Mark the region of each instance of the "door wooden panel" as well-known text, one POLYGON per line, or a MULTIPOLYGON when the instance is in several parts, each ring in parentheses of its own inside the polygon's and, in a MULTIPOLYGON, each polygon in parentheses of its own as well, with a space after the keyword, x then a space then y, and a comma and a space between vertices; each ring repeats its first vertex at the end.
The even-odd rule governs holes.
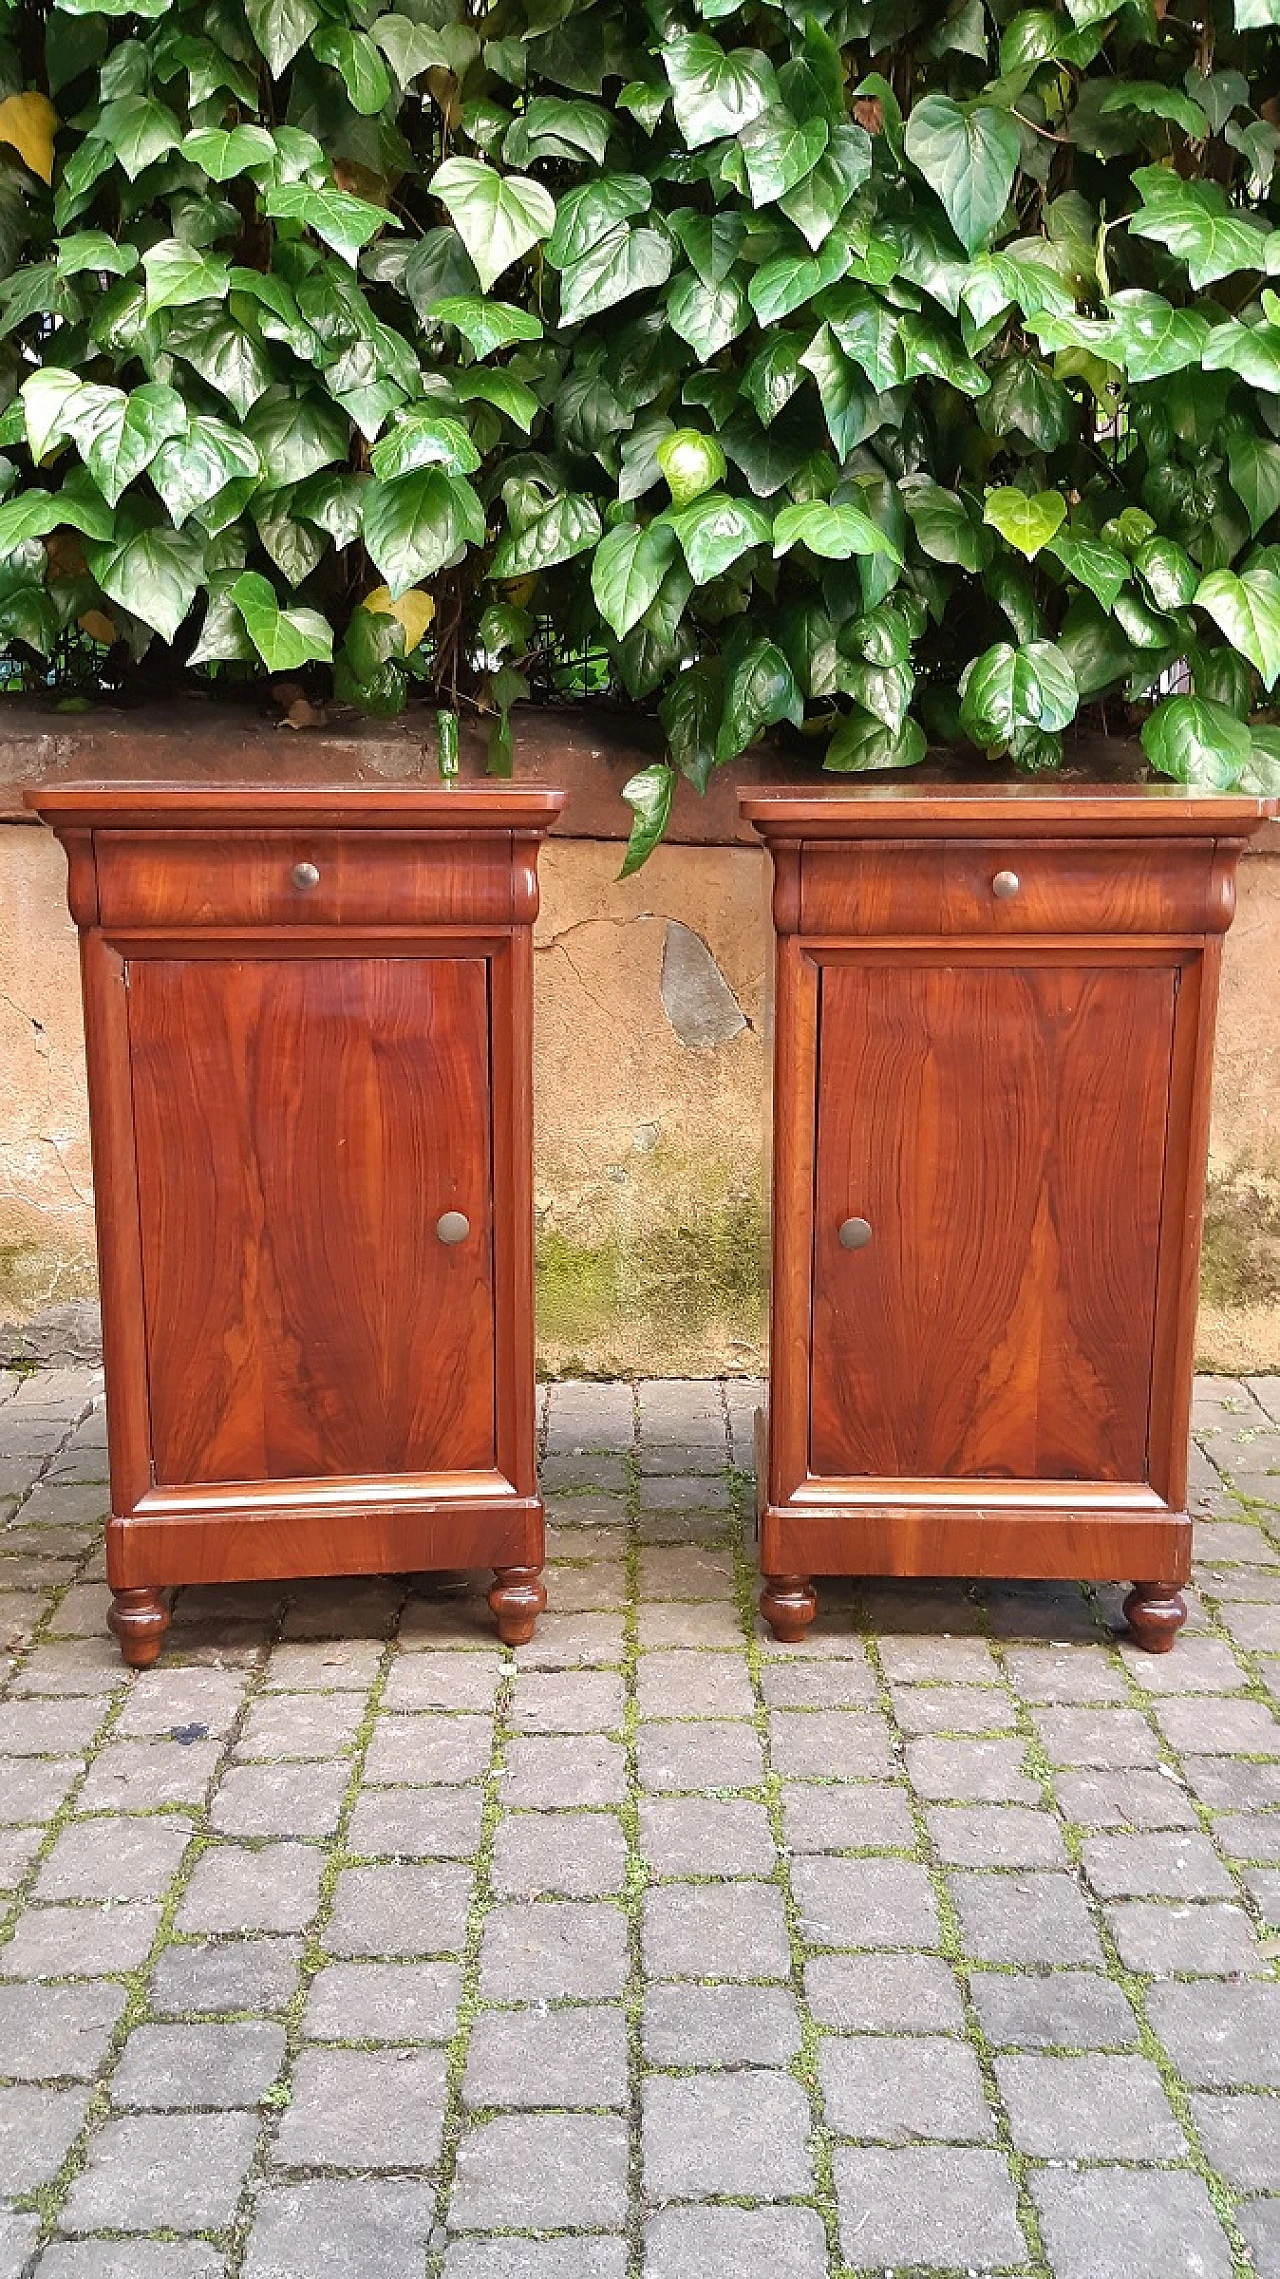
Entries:
POLYGON ((821 1477, 1145 1480, 1156 1279, 1176 975, 1172 967, 1029 963, 824 967, 820 1020, 810 1470, 821 1477), (841 1249, 837 1229, 853 1214, 869 1221, 873 1237, 864 1249, 841 1249))
POLYGON ((154 1462, 160 1485, 490 1468, 495 1457, 487 966, 484 958, 320 958, 312 960, 133 960, 129 973, 129 1008, 154 1462), (468 1215, 469 1237, 449 1246, 435 1232, 445 1210, 468 1215))

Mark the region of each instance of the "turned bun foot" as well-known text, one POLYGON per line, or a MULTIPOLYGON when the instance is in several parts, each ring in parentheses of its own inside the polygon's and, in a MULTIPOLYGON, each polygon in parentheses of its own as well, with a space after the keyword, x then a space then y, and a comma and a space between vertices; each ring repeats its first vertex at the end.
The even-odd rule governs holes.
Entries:
POLYGON ((143 1668, 154 1664, 159 1655, 163 1636, 170 1623, 170 1608, 160 1590, 150 1587, 115 1590, 107 1616, 108 1625, 119 1642, 124 1661, 131 1667, 143 1668))
POLYGON ((527 1643, 533 1638, 537 1618, 547 1604, 547 1594, 538 1568, 504 1568, 495 1570, 495 1580, 489 1592, 489 1603, 496 1618, 499 1639, 508 1647, 527 1643))
POLYGON ((1136 1583, 1126 1598, 1123 1609, 1134 1643, 1149 1653, 1167 1653, 1172 1649, 1178 1632, 1186 1620, 1186 1607, 1180 1590, 1176 1585, 1161 1583, 1136 1583))
POLYGON ((810 1580, 802 1575, 766 1577, 760 1600, 760 1609, 778 1641, 789 1644, 802 1643, 817 1612, 817 1596, 810 1580))

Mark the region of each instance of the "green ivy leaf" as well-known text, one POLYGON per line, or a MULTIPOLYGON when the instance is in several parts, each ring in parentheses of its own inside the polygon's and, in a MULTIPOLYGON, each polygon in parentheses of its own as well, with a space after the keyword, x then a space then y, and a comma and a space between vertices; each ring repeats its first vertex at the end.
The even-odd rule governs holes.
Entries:
POLYGON ((999 643, 969 663, 960 679, 960 723, 965 733, 981 748, 996 752, 1006 749, 1017 730, 1031 727, 1052 735, 1069 725, 1080 702, 1078 688, 1069 660, 1053 642, 1037 641, 1016 649, 1007 643, 999 643))
POLYGON ((1161 166, 1138 170, 1132 179, 1145 204, 1129 221, 1129 235, 1155 240, 1186 265, 1191 288, 1198 292, 1211 283, 1244 270, 1266 271, 1268 235, 1253 219, 1231 205, 1224 191, 1216 183, 1184 181, 1161 166))
POLYGON ((1235 788, 1251 761, 1252 743, 1249 727, 1222 704, 1197 696, 1177 695, 1164 700, 1149 717, 1141 731, 1142 748, 1157 771, 1196 790, 1228 791, 1235 788))
POLYGON ((313 395, 275 395, 257 404, 246 421, 245 430, 276 486, 299 481, 337 460, 347 459, 351 434, 345 417, 327 402, 313 395))
POLYGON ((278 80, 308 39, 321 20, 321 9, 311 0, 245 0, 248 21, 256 43, 266 59, 273 79, 278 80))
POLYGON ((584 495, 558 493, 518 530, 511 529, 499 544, 490 567, 490 576, 514 579, 559 564, 591 549, 601 537, 600 517, 594 502, 584 495))
POLYGON ((307 608, 281 609, 269 580, 258 573, 247 572, 238 577, 229 592, 256 650, 271 674, 294 671, 309 660, 332 661, 333 652, 333 632, 320 612, 307 608))
POLYGON ((437 465, 418 466, 392 480, 371 482, 364 496, 362 522, 366 549, 388 585, 393 600, 437 573, 468 545, 482 545, 485 537, 484 507, 464 476, 448 474, 437 465))
POLYGON ((833 772, 864 772, 914 767, 926 758, 928 746, 924 732, 914 720, 907 718, 896 732, 875 716, 860 708, 841 717, 825 754, 823 767, 833 772))
POLYGON ((699 587, 721 576, 745 551, 772 541, 772 525, 763 512, 752 503, 732 497, 723 492, 709 492, 669 516, 680 542, 690 574, 699 587))
POLYGON ((750 640, 731 665, 726 678, 722 716, 716 742, 715 755, 717 763, 727 762, 743 752, 761 730, 786 718, 799 728, 804 718, 803 701, 784 650, 765 636, 750 640))
POLYGON ((146 278, 146 313, 150 317, 163 307, 178 307, 226 298, 229 288, 229 261, 226 255, 213 255, 175 238, 160 241, 142 254, 142 263, 146 278))
POLYGON ((439 465, 449 474, 468 474, 481 466, 481 457, 464 422, 428 406, 418 406, 404 415, 372 452, 371 463, 374 475, 385 482, 420 466, 439 465))
POLYGON ((485 300, 472 296, 450 296, 435 302, 430 312, 435 321, 452 326, 464 335, 476 356, 482 358, 515 342, 536 340, 542 337, 542 325, 533 313, 505 303, 485 300))
POLYGON ((649 526, 622 523, 605 533, 596 549, 592 565, 592 590, 599 612, 619 640, 632 630, 656 597, 677 547, 676 532, 667 524, 656 523, 649 526))
POLYGON ((267 189, 266 208, 269 217, 295 219, 307 227, 354 267, 357 255, 384 227, 400 229, 400 221, 385 209, 330 186, 316 188, 301 182, 276 182, 267 189))
POLYGON ((1108 612, 1112 609, 1118 596, 1130 578, 1130 564, 1125 554, 1105 541, 1085 532, 1062 530, 1048 542, 1046 551, 1061 563, 1068 573, 1092 593, 1108 612))
POLYGON ((901 557, 895 545, 870 517, 851 505, 829 505, 817 500, 786 506, 776 515, 773 526, 773 550, 776 559, 800 542, 812 553, 824 559, 846 560, 855 555, 881 554, 901 567, 901 557))
POLYGON ((382 110, 391 97, 391 78, 379 49, 367 33, 340 24, 326 24, 317 31, 311 42, 311 51, 318 61, 331 67, 340 74, 355 112, 371 116, 382 110))
POLYGON ((555 229, 555 200, 541 184, 520 175, 503 176, 483 161, 454 156, 437 169, 429 185, 430 192, 444 204, 475 265, 483 290, 487 292, 499 275, 555 229))
POLYGON ((676 37, 663 45, 661 60, 671 87, 676 120, 689 150, 696 149, 724 137, 737 137, 757 116, 781 100, 775 70, 764 54, 747 48, 727 53, 710 35, 695 33, 676 37))
POLYGON ((183 432, 171 434, 149 463, 150 479, 169 512, 178 528, 198 509, 217 496, 226 483, 236 480, 259 480, 263 472, 256 447, 246 436, 215 417, 197 416, 190 419, 183 432))
POLYGON ((8 559, 16 548, 33 538, 39 538, 60 527, 70 527, 99 540, 109 538, 112 527, 112 513, 103 500, 64 491, 55 494, 37 488, 20 492, 0 506, 0 557, 8 559))
POLYGON ((1045 492, 1029 495, 1014 487, 1006 486, 988 493, 984 508, 984 521, 994 527, 1006 541, 1030 560, 1060 531, 1067 516, 1066 501, 1059 492, 1045 492))
POLYGON ((631 875, 642 866, 662 838, 669 818, 676 782, 675 770, 662 763, 655 763, 631 777, 622 790, 622 798, 633 809, 634 819, 618 880, 631 875))
POLYGON ((984 246, 1005 212, 1021 152, 1019 129, 1007 112, 983 102, 962 106, 944 94, 929 94, 914 106, 906 122, 905 145, 906 154, 940 198, 958 238, 971 255, 984 246))
POLYGON ((900 495, 913 524, 919 545, 933 559, 974 572, 983 569, 991 558, 992 542, 986 530, 976 526, 960 496, 923 475, 904 478, 899 486, 900 495))
POLYGON ((1275 570, 1259 565, 1239 575, 1226 570, 1216 571, 1202 579, 1195 594, 1195 604, 1211 616, 1234 647, 1254 666, 1269 691, 1280 676, 1280 577, 1275 570))
POLYGON ((219 184, 247 171, 274 166, 277 154, 274 139, 266 129, 253 124, 240 124, 231 129, 203 128, 193 130, 182 139, 182 153, 219 184))
POLYGON ((200 584, 204 563, 203 545, 189 533, 162 526, 142 530, 118 543, 110 541, 85 548, 89 566, 102 591, 170 643, 188 614, 200 584))
POLYGON ((672 242, 664 229, 627 227, 624 223, 605 234, 588 254, 564 267, 561 284, 561 322, 569 326, 598 314, 641 291, 663 285, 670 274, 673 260, 672 242))
POLYGON ((187 427, 187 409, 181 397, 173 388, 150 382, 128 394, 118 389, 88 384, 67 402, 63 422, 109 506, 114 507, 128 484, 148 467, 164 442, 187 427))
POLYGON ((1250 534, 1256 537, 1280 506, 1280 445, 1253 434, 1239 432, 1227 442, 1227 456, 1231 487, 1244 506, 1249 519, 1250 534))

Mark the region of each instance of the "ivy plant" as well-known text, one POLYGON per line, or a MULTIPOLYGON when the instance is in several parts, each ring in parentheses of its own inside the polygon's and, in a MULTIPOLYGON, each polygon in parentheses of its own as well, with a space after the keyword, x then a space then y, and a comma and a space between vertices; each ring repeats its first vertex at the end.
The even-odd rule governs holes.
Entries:
POLYGON ((56 681, 71 648, 144 687, 286 675, 377 714, 399 710, 413 682, 492 719, 492 765, 510 766, 512 709, 525 695, 609 695, 657 711, 668 757, 632 781, 632 865, 661 837, 680 772, 696 783, 783 722, 836 772, 910 768, 939 741, 1050 770, 1077 722, 1140 732, 1152 767, 1189 784, 1280 790, 1280 728, 1268 725, 1280 666, 1279 0, 1079 0, 1022 8, 1006 0, 210 0, 58 0, 0 10, 0 643, 56 681))

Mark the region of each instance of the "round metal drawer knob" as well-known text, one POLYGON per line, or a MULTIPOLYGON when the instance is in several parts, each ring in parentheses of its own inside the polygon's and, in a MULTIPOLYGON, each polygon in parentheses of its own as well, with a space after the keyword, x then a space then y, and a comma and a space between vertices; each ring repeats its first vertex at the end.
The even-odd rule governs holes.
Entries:
POLYGON ((456 1245, 465 1240, 470 1232, 470 1221, 464 1213, 454 1210, 443 1213, 436 1223, 436 1232, 440 1241, 447 1245, 456 1245))
POLYGON ((308 891, 314 889, 320 882, 320 873, 318 867, 313 863, 305 861, 296 864, 292 871, 292 883, 299 891, 308 891))
POLYGON ((846 1219, 840 1226, 838 1232, 838 1239, 842 1247, 847 1250, 858 1250, 867 1246, 872 1240, 872 1228, 864 1218, 854 1216, 846 1219))
POLYGON ((1020 890, 1020 880, 1018 874, 1011 870, 1002 870, 996 873, 992 881, 992 892, 997 898, 1006 899, 1016 896, 1020 890))

